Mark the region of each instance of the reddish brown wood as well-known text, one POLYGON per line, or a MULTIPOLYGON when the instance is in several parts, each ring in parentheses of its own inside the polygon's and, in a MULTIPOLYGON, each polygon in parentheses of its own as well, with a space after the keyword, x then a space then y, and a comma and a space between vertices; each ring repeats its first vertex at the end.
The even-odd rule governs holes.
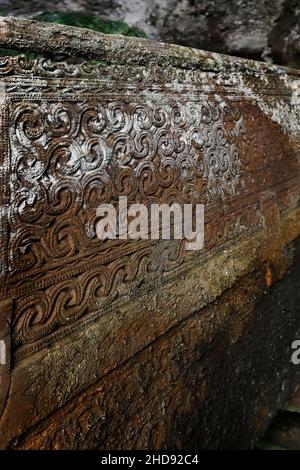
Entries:
MULTIPOLYGON (((131 50, 132 40, 102 37, 107 46, 106 59, 118 48, 115 65, 53 63, 45 59, 3 58, 0 64, 0 79, 2 86, 0 146, 1 150, 0 237, 1 269, 0 306, 11 305, 11 319, 1 324, 2 337, 11 337, 11 367, 5 368, 5 386, 1 393, 0 444, 7 448, 180 448, 192 446, 206 448, 251 447, 278 408, 286 401, 300 374, 290 362, 291 344, 299 332, 298 291, 299 279, 298 262, 300 226, 299 119, 299 75, 296 71, 194 51, 140 42, 140 54, 131 50), (103 202, 117 202, 119 195, 126 195, 129 202, 158 203, 205 203, 205 246, 200 252, 187 252, 179 241, 99 241, 95 235, 96 207, 103 202), (208 72, 199 57, 215 62, 208 72), (144 66, 145 57, 157 58, 149 66, 144 66)), ((1 42, 11 46, 32 44, 34 24, 2 19, 1 42)), ((55 39, 46 36, 60 30, 62 38, 72 38, 72 50, 57 39, 57 51, 85 53, 85 42, 79 45, 80 31, 69 28, 38 26, 44 51, 48 52, 55 39)), ((96 47, 99 36, 90 32, 87 38, 93 42, 93 57, 104 57, 96 47)))

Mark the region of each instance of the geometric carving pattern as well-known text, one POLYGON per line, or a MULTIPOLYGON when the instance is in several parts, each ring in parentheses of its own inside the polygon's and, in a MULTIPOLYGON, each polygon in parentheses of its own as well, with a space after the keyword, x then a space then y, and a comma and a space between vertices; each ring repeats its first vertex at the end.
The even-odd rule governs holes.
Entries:
MULTIPOLYGON (((9 191, 6 219, 7 226, 2 238, 8 256, 4 276, 7 293, 14 299, 13 344, 16 357, 23 357, 72 328, 132 294, 142 282, 154 281, 165 274, 170 275, 188 267, 191 259, 204 256, 245 232, 258 229, 264 221, 260 193, 268 187, 276 189, 279 204, 284 211, 285 194, 294 193, 297 200, 299 184, 291 185, 291 175, 297 166, 297 156, 281 128, 264 116, 253 97, 239 95, 237 77, 173 69, 113 66, 55 64, 48 61, 8 58, 0 62, 0 74, 6 85, 6 105, 2 112, 4 123, 1 145, 9 191), (159 241, 98 240, 95 235, 96 209, 101 203, 117 203, 120 195, 127 195, 128 202, 157 203, 204 203, 206 208, 205 246, 203 252, 185 252, 184 243, 159 241), (282 156, 289 154, 284 172, 276 170, 282 156)), ((276 78, 269 77, 269 91, 276 95, 276 78)))

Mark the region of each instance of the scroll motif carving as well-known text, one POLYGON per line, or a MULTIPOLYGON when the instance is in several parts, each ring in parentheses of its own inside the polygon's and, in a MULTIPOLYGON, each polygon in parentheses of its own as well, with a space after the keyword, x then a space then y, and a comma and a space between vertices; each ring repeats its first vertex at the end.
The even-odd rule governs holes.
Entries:
POLYGON ((140 103, 113 102, 65 103, 43 101, 39 103, 34 102, 16 103, 12 112, 11 145, 13 155, 12 178, 13 187, 11 224, 12 228, 11 250, 14 254, 11 269, 17 272, 29 270, 55 259, 65 259, 101 243, 95 237, 95 211, 99 204, 116 200, 119 195, 126 195, 129 201, 154 202, 189 202, 196 198, 199 202, 209 195, 210 199, 221 198, 228 194, 234 194, 240 178, 241 168, 235 141, 241 130, 240 114, 210 102, 181 104, 170 104, 150 107, 140 103), (226 130, 223 123, 227 113, 231 115, 233 125, 226 130))
MULTIPOLYGON (((188 268, 196 257, 200 258, 243 234, 261 227, 264 221, 258 193, 265 188, 266 182, 286 194, 292 194, 292 188, 285 183, 290 180, 296 158, 291 157, 285 171, 274 171, 282 155, 291 150, 279 127, 266 121, 255 100, 249 98, 242 100, 237 92, 240 80, 236 75, 214 77, 210 74, 172 69, 134 67, 55 64, 41 59, 32 61, 22 58, 8 58, 0 61, 0 74, 6 82, 7 146, 3 147, 9 167, 10 207, 7 215, 8 273, 8 290, 14 301, 13 332, 13 347, 17 357, 23 357, 46 341, 54 341, 55 336, 130 296, 142 284, 173 275, 188 268), (186 252, 181 242, 109 240, 101 241, 96 238, 96 209, 102 203, 117 203, 119 197, 125 194, 130 202, 153 203, 204 203, 206 208, 205 249, 203 253, 186 252), (272 142, 267 134, 272 124, 272 142), (206 85, 210 79, 213 89, 206 85)), ((271 77, 268 87, 276 89, 276 79, 271 77)), ((289 204, 290 196, 281 196, 284 203, 289 204)), ((294 186, 295 201, 299 195, 294 186)))

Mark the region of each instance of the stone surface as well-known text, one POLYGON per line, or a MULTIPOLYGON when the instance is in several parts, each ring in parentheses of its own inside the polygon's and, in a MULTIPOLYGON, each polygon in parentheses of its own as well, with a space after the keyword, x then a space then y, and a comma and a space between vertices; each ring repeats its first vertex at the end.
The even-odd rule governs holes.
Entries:
POLYGON ((115 64, 68 64, 21 57, 3 58, 0 63, 1 91, 1 231, 1 318, 10 318, 3 335, 11 337, 11 357, 0 421, 0 444, 7 448, 183 448, 191 445, 201 448, 250 448, 277 411, 287 401, 299 378, 299 369, 290 363, 292 342, 299 336, 299 287, 300 186, 299 159, 300 127, 299 104, 299 71, 138 39, 112 37, 67 27, 38 25, 29 21, 0 19, 0 44, 43 52, 106 60, 115 64), (205 245, 201 251, 185 251, 183 240, 98 241, 95 231, 96 209, 101 203, 117 203, 119 195, 127 196, 129 202, 158 203, 205 203, 205 245))
POLYGON ((300 10, 298 0, 274 0, 252 1, 234 0, 229 2, 224 0, 203 0, 199 1, 189 0, 126 0, 121 2, 117 0, 98 1, 92 0, 74 0, 52 1, 38 0, 34 2, 20 1, 16 4, 10 0, 1 0, 0 5, 4 12, 16 15, 31 16, 44 10, 82 11, 108 19, 117 20, 122 20, 145 31, 150 38, 197 48, 255 59, 271 61, 286 65, 300 66, 300 10))
POLYGON ((299 384, 297 388, 294 392, 292 396, 286 405, 285 404, 284 410, 287 411, 300 413, 300 389, 299 384))
POLYGON ((300 450, 300 414, 292 412, 280 411, 273 421, 259 447, 260 448, 268 450, 276 449, 285 450, 300 450))
MULTIPOLYGON (((242 278, 237 285, 222 295, 210 306, 192 314, 152 342, 140 352, 106 374, 98 381, 36 427, 32 429, 20 440, 13 443, 11 447, 21 449, 170 449, 244 449, 252 447, 268 425, 274 413, 288 397, 295 383, 295 370, 289 365, 290 347, 290 338, 299 335, 299 318, 295 317, 295 310, 300 302, 299 279, 299 254, 289 275, 266 296, 262 292, 265 275, 264 270, 242 278)), ((123 318, 122 329, 127 338, 132 337, 132 323, 123 318)), ((83 356, 79 345, 76 350, 79 357, 83 356)))

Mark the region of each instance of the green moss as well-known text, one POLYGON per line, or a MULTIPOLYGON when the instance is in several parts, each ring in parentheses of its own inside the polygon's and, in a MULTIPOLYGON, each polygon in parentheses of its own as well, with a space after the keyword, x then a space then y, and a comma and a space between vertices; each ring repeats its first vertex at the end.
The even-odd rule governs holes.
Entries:
POLYGON ((10 13, 10 8, 8 7, 1 7, 0 10, 0 16, 8 16, 10 13))
POLYGON ((47 12, 47 11, 32 18, 35 20, 41 21, 85 28, 108 34, 119 34, 129 36, 141 37, 145 38, 147 37, 145 33, 137 28, 133 27, 122 21, 116 21, 104 20, 98 17, 85 14, 81 12, 47 12))

